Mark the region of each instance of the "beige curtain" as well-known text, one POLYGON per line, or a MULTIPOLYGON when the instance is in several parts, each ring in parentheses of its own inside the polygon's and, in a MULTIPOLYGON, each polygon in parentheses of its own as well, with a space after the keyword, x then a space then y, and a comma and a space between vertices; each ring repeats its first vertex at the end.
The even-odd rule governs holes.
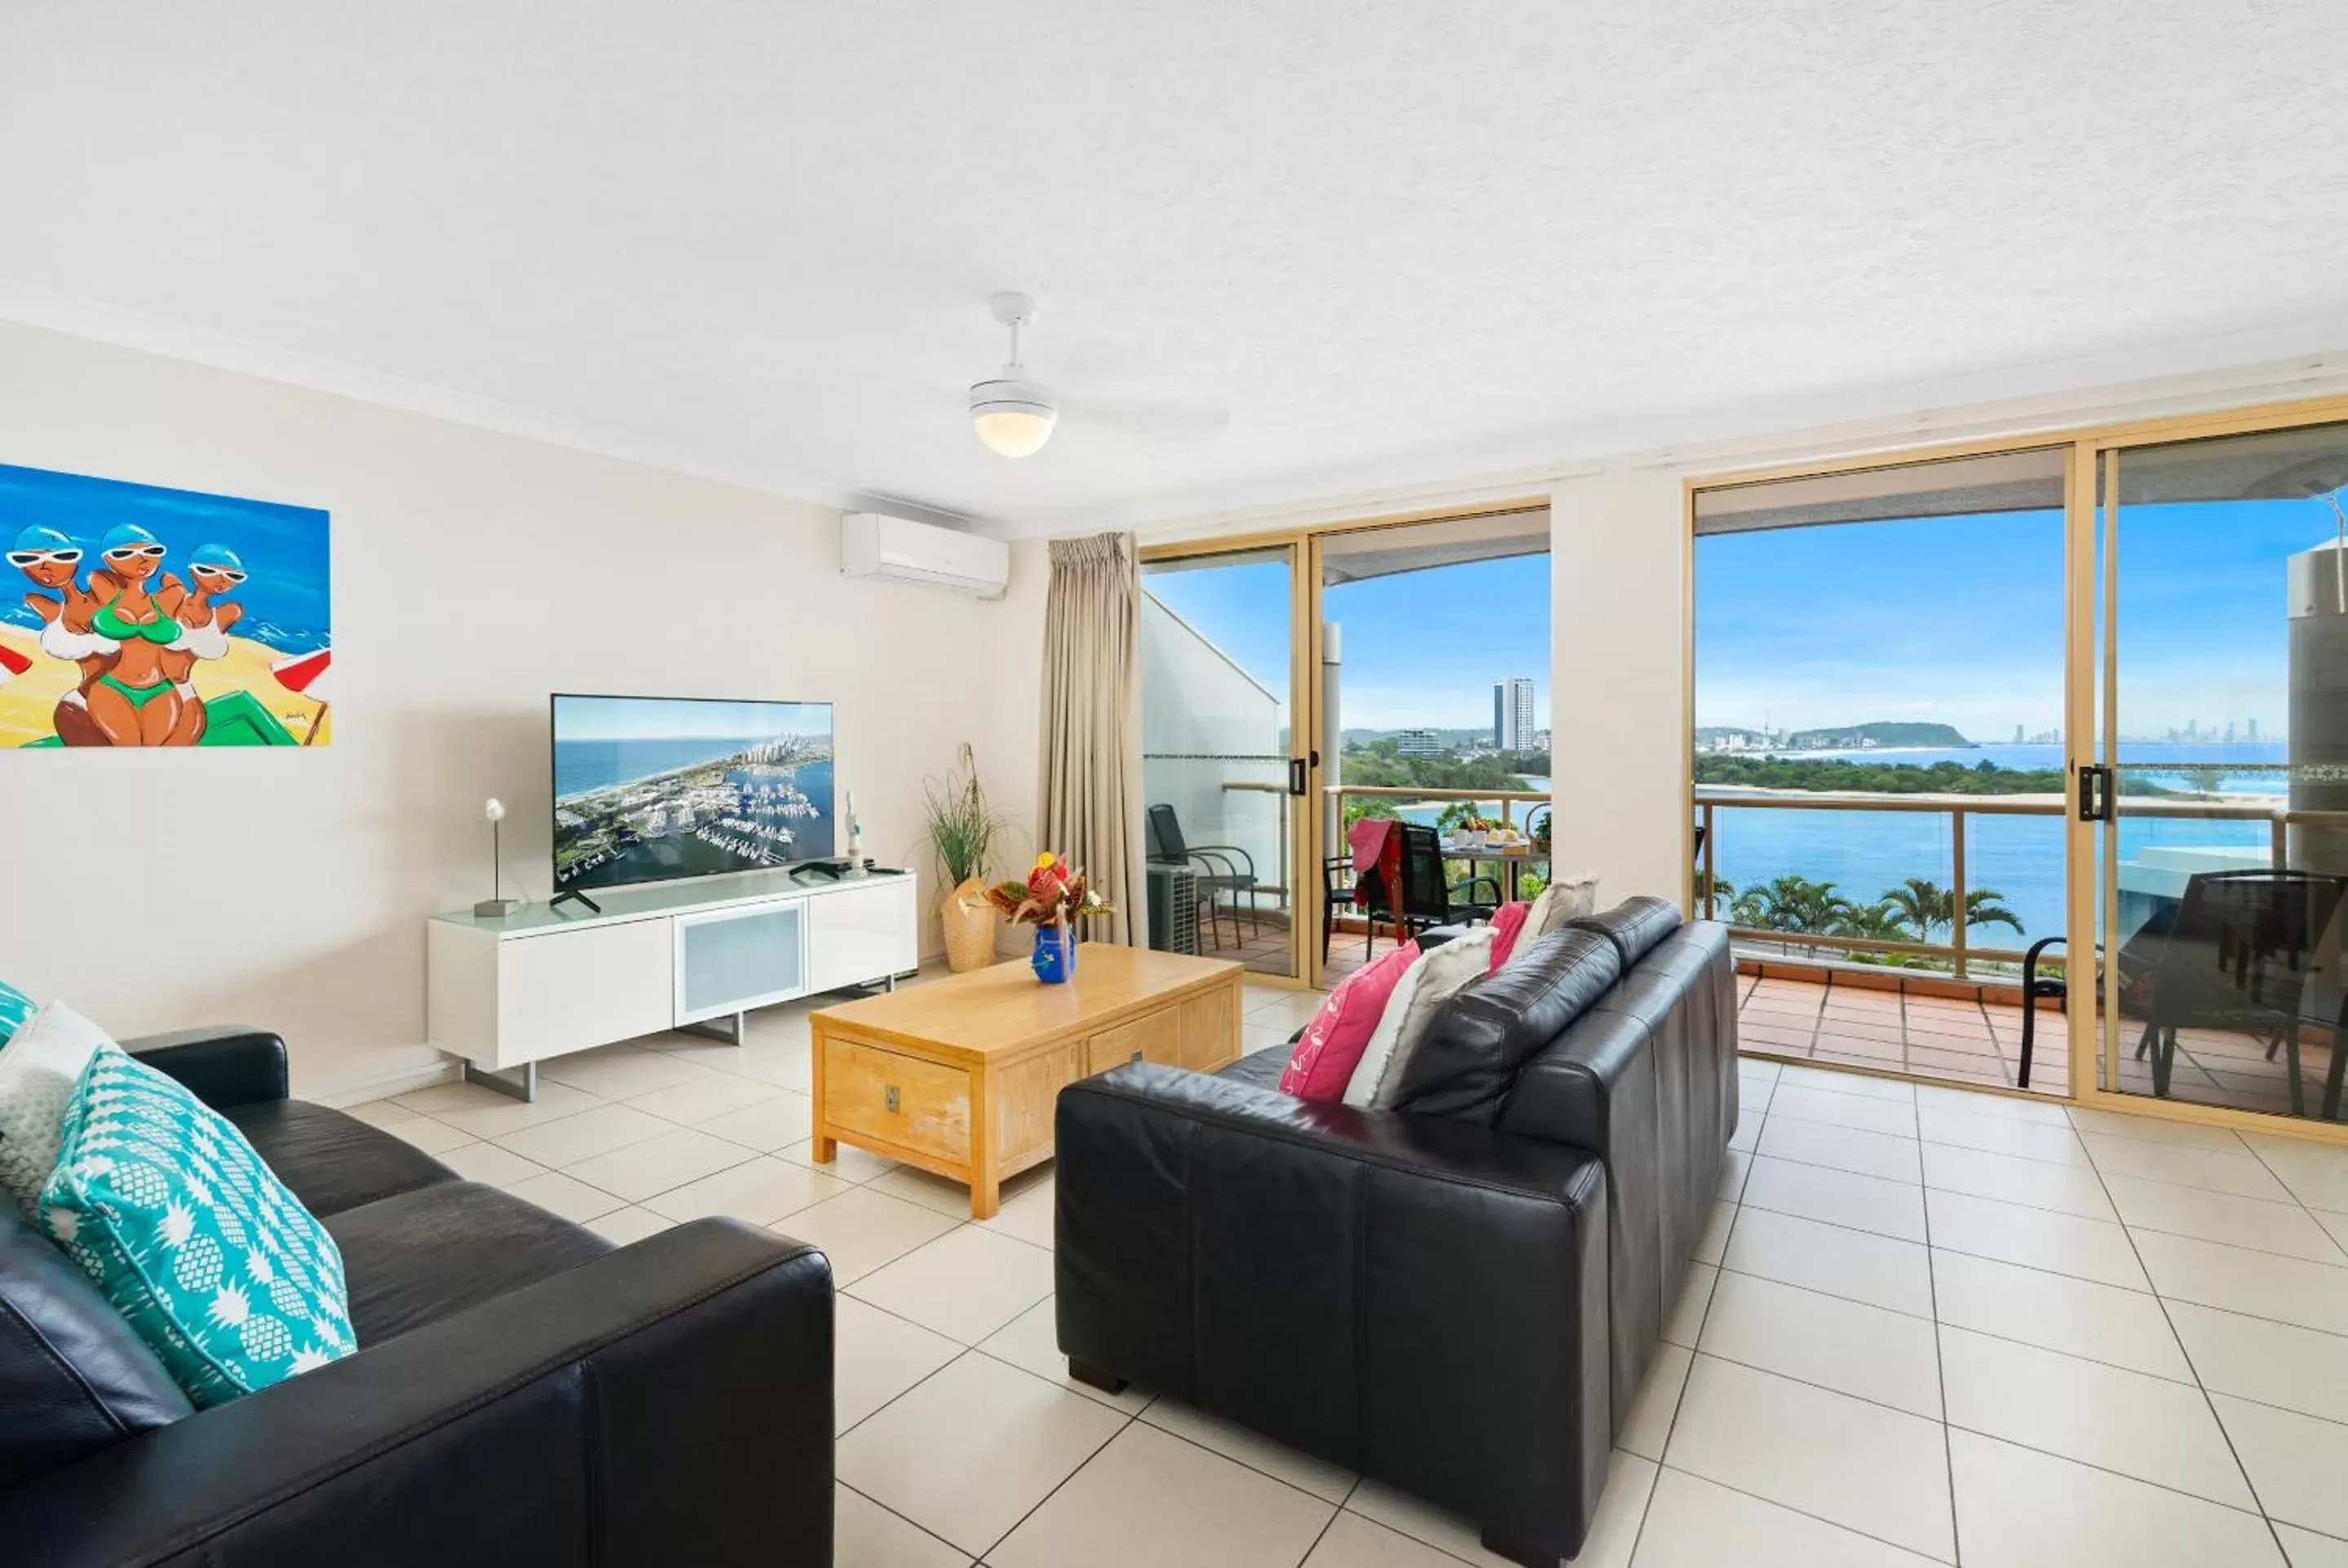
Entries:
POLYGON ((1146 915, 1140 837, 1139 598, 1137 545, 1130 533, 1110 533, 1050 543, 1051 575, 1045 609, 1039 847, 1066 854, 1117 911, 1088 926, 1087 938, 1139 946, 1146 915))

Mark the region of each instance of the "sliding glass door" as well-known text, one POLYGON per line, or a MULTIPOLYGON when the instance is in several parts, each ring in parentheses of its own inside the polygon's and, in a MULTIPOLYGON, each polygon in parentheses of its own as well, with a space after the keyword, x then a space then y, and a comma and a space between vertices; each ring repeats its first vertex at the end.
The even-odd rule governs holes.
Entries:
POLYGON ((2096 753, 2081 778, 2081 813, 2091 819, 2101 960, 2095 1084, 2124 1095, 2333 1122, 2339 1120, 2348 996, 2342 929, 2348 912, 2348 424, 2328 424, 2110 447, 2099 455, 2096 518, 2096 753))
POLYGON ((1144 560, 1141 633, 1143 765, 1151 946, 1236 959, 1266 979, 1303 980, 1306 973, 1303 937, 1315 907, 1301 875, 1310 755, 1295 735, 1302 660, 1299 546, 1282 546, 1144 560))

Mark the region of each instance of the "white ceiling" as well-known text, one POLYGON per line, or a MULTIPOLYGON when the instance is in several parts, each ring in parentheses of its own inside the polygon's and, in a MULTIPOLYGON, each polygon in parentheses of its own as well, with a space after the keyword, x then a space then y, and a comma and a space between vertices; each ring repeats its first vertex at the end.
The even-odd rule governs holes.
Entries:
POLYGON ((10 0, 0 11, 0 312, 817 497, 889 495, 1033 531, 1357 489, 1905 408, 2348 346, 2348 5, 2327 0, 1715 3, 1016 4, 222 0, 191 6, 10 0), (984 296, 1008 287, 1041 296, 1029 369, 1065 393, 1062 429, 1040 456, 1012 463, 977 446, 961 401, 1003 352, 984 296), (1100 416, 1117 399, 1229 414, 1131 430, 1100 416))

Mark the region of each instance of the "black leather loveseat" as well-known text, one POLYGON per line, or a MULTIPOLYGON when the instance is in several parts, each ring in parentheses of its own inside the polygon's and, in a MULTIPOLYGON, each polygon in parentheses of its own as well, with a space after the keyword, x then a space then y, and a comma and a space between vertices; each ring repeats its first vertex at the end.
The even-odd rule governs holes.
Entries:
POLYGON ((1264 1050, 1210 1077, 1152 1064, 1126 1065, 1064 1090, 1057 1105, 1057 1337, 1076 1376, 1114 1387, 1127 1380, 1175 1396, 1476 1521, 1489 1548, 1523 1563, 1559 1563, 1583 1545, 1620 1433, 1712 1206, 1738 1112, 1734 974, 1725 927, 1683 924, 1669 903, 1641 898, 1542 938, 1447 1004, 1394 1112, 1366 1112, 1283 1096, 1275 1087, 1287 1053, 1264 1050))
POLYGON ((819 1251, 727 1220, 700 1220, 623 1248, 498 1190, 470 1183, 403 1143, 341 1112, 288 1099, 284 1048, 273 1034, 230 1030, 127 1043, 223 1112, 335 1235, 344 1256, 359 1350, 353 1356, 225 1405, 197 1412, 74 1265, 0 1199, 0 1560, 16 1567, 163 1563, 205 1568, 612 1564, 829 1564, 832 1502, 832 1291, 829 1263, 819 1251))

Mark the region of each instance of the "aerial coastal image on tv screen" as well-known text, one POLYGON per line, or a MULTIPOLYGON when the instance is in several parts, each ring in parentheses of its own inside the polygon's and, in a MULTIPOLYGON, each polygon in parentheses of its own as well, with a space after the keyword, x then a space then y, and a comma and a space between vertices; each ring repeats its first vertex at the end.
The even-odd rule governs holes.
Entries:
POLYGON ((831 704, 557 695, 553 700, 554 880, 564 890, 778 867, 834 854, 831 704))

